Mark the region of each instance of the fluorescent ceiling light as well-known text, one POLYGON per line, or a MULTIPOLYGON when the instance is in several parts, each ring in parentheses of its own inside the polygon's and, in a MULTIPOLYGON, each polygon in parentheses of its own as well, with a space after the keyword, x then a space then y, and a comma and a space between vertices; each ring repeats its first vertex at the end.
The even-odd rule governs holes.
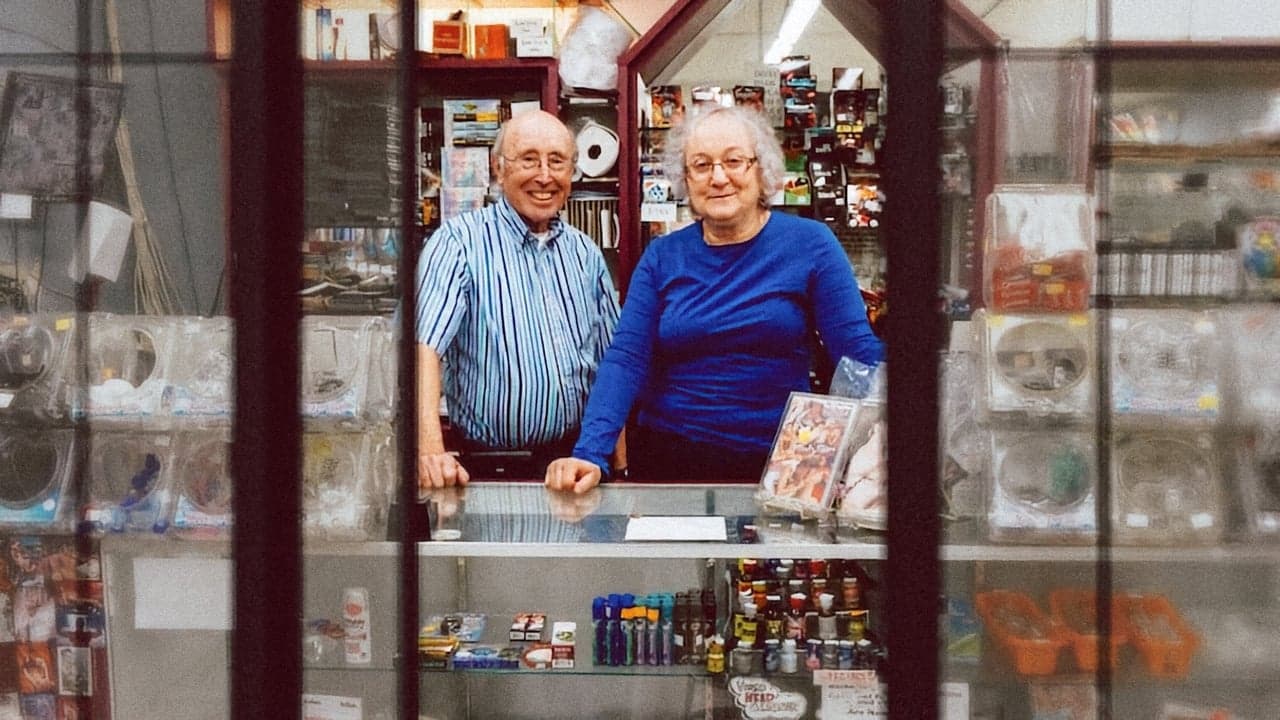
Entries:
POLYGON ((769 65, 778 65, 784 57, 790 54, 794 45, 801 35, 821 4, 821 0, 790 0, 782 21, 776 38, 764 56, 763 63, 769 65))

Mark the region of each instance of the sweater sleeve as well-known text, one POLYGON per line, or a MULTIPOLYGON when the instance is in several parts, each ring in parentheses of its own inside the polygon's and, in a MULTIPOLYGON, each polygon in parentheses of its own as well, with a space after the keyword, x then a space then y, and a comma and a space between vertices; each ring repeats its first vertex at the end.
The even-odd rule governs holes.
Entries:
POLYGON ((646 384, 657 335, 658 314, 657 249, 659 243, 654 243, 643 255, 632 276, 626 300, 611 343, 600 364, 598 374, 589 396, 579 438, 572 453, 574 457, 592 462, 604 469, 608 469, 608 458, 639 394, 646 384))
POLYGON ((874 333, 867 318, 866 306, 849 262, 839 244, 829 229, 823 227, 819 229, 821 235, 813 256, 815 264, 811 278, 809 297, 818 331, 834 365, 844 355, 868 365, 875 365, 884 358, 884 345, 874 333))

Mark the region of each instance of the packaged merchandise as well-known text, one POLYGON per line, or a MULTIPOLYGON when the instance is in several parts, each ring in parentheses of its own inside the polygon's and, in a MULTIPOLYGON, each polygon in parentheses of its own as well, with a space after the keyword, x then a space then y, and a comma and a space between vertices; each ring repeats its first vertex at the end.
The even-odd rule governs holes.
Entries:
POLYGON ((0 317, 0 417, 17 422, 31 421, 58 422, 66 418, 69 386, 75 379, 66 372, 73 366, 67 361, 73 349, 74 317, 49 314, 28 315, 20 314, 0 317))
POLYGON ((173 451, 171 434, 167 432, 115 431, 104 430, 93 435, 89 451, 88 494, 77 516, 77 529, 82 532, 105 533, 164 533, 168 528, 171 509, 171 492, 173 451))
POLYGON ((1048 418, 1078 422, 1087 420, 1094 413, 1096 388, 1093 313, 1054 315, 1004 315, 979 311, 974 314, 973 323, 979 339, 980 353, 983 363, 983 404, 986 416, 1048 418))
POLYGON ((1221 406, 1220 390, 1223 361, 1219 336, 1220 326, 1210 313, 1173 309, 1116 309, 1109 313, 1110 333, 1112 410, 1119 422, 1163 425, 1174 420, 1205 424, 1218 420, 1221 406))
MULTIPOLYGON (((85 393, 71 393, 72 416, 100 423, 126 423, 154 424, 161 421, 163 393, 169 384, 167 379, 172 366, 179 327, 170 318, 150 316, 126 316, 92 312, 87 320, 88 386, 85 393)), ((68 357, 68 362, 74 363, 76 358, 68 357)))
POLYGON ((1112 528, 1116 543, 1147 545, 1215 544, 1223 535, 1227 521, 1218 457, 1209 434, 1167 430, 1161 431, 1122 433, 1112 440, 1111 450, 1112 528))
POLYGON ((1092 433, 1083 431, 998 429, 991 432, 991 484, 987 518, 988 529, 993 539, 1035 543, 1091 542, 1096 534, 1096 493, 1097 489, 1096 446, 1092 433))
POLYGON ((1082 312, 1088 309, 1095 263, 1094 207, 1083 186, 1062 185, 1003 185, 996 187, 987 200, 987 221, 984 242, 984 305, 995 313, 1059 313, 1082 312))
POLYGON ((71 429, 32 428, 0 426, 0 528, 38 529, 55 532, 69 530, 74 509, 68 506, 66 494, 72 467, 76 440, 71 429))
POLYGON ((831 506, 847 460, 849 437, 858 408, 858 401, 806 393, 792 393, 783 414, 756 497, 764 507, 779 510, 790 510, 810 514, 824 514, 831 506))

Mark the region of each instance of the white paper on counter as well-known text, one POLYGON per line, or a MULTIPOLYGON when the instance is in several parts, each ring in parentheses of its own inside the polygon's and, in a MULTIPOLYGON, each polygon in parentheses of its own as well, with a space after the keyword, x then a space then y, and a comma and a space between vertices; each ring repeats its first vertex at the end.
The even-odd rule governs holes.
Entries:
POLYGON ((362 700, 358 697, 348 697, 312 694, 303 694, 302 698, 303 720, 363 720, 362 707, 362 700))
POLYGON ((135 596, 135 629, 170 630, 232 630, 231 596, 231 561, 227 559, 207 558, 134 558, 133 565, 135 596))
POLYGON ((628 541, 712 541, 725 542, 727 538, 725 518, 721 516, 643 516, 629 519, 624 539, 628 541))

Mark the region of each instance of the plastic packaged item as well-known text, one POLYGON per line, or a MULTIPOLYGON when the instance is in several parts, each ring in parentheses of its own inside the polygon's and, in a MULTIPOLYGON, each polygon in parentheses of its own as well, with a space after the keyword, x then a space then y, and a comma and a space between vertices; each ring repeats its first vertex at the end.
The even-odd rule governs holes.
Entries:
POLYGON ((225 316, 211 317, 187 317, 174 319, 177 337, 172 368, 163 397, 163 403, 169 415, 182 418, 197 418, 215 421, 229 422, 232 413, 233 377, 231 371, 234 351, 232 322, 225 316))
POLYGON ((89 452, 88 496, 79 511, 77 526, 80 531, 96 533, 163 533, 168 529, 171 506, 171 488, 172 436, 166 432, 144 432, 103 430, 94 434, 89 452))
POLYGON ((601 8, 584 5, 579 7, 577 18, 567 31, 561 46, 559 73, 562 82, 565 86, 606 91, 616 90, 618 85, 617 66, 616 60, 631 43, 632 35, 625 25, 601 8))
POLYGON ((859 405, 849 444, 850 456, 838 493, 837 517, 861 528, 877 530, 887 530, 888 506, 887 423, 884 418, 883 405, 875 401, 862 400, 859 405))
POLYGON ((1280 305, 1268 303, 1246 303, 1233 305, 1220 311, 1220 321, 1225 326, 1231 366, 1225 375, 1234 379, 1227 391, 1227 398, 1239 421, 1248 424, 1280 425, 1280 374, 1274 371, 1275 359, 1280 356, 1280 305))
POLYGON ((1167 431, 1118 435, 1113 441, 1111 451, 1113 534, 1116 543, 1156 545, 1211 544, 1219 541, 1225 528, 1226 516, 1217 456, 1209 434, 1167 431))
POLYGON ((32 429, 0 426, 0 528, 37 529, 54 532, 69 530, 72 510, 67 504, 65 495, 75 449, 74 432, 68 429, 32 429))
MULTIPOLYGON (((1049 593, 1050 618, 1062 629, 1072 649, 1077 666, 1083 672, 1093 673, 1098 669, 1099 635, 1097 620, 1097 593, 1087 589, 1075 588, 1056 588, 1049 593)), ((1110 604, 1111 623, 1108 635, 1109 661, 1113 672, 1117 669, 1120 661, 1120 649, 1128 640, 1126 627, 1116 604, 1113 600, 1110 604)))
POLYGON ((1266 297, 1274 297, 1280 294, 1280 217, 1259 217, 1242 224, 1237 231, 1237 246, 1243 266, 1246 290, 1251 296, 1266 297))
POLYGON ((947 514, 953 517, 980 517, 984 509, 984 495, 990 455, 988 435, 980 425, 979 389, 980 379, 977 356, 974 352, 952 349, 941 357, 941 432, 940 439, 943 449, 943 457, 940 466, 942 491, 947 514))
MULTIPOLYGON (((177 326, 170 318, 93 313, 88 316, 87 329, 87 364, 88 386, 83 393, 71 392, 71 411, 74 418, 85 418, 98 423, 136 423, 147 425, 162 422, 162 400, 174 354, 177 326)), ((76 358, 68 357, 68 363, 74 363, 76 358)))
POLYGON ((978 611, 988 632, 1000 647, 1009 655, 1017 672, 1023 675, 1047 675, 1055 673, 1059 652, 1066 643, 1063 633, 1029 596, 1022 593, 1006 590, 993 590, 976 593, 975 599, 978 611))
POLYGON ((311 537, 335 540, 372 540, 384 537, 387 529, 388 488, 394 484, 394 476, 383 476, 395 465, 387 428, 375 428, 363 433, 345 432, 307 432, 303 434, 303 493, 304 533, 311 537))
POLYGON ((72 349, 74 317, 45 314, 27 315, 0 316, 0 417, 17 421, 57 422, 65 418, 67 411, 68 356, 72 349))
POLYGON ((832 504, 847 461, 848 440, 858 408, 858 402, 843 398, 793 392, 789 398, 777 431, 756 498, 765 508, 792 511, 815 516, 825 514, 832 504))
POLYGON ((344 656, 347 664, 367 665, 372 661, 369 601, 369 591, 362 587, 349 587, 344 589, 342 597, 344 641, 344 656))
POLYGON ((984 414, 1014 418, 1051 418, 1055 420, 1083 422, 1094 413, 1096 392, 1094 319, 1093 312, 1064 315, 1001 315, 979 311, 973 316, 981 347, 984 414))
POLYGON ((1222 346, 1218 324, 1210 313, 1170 309, 1151 310, 1119 309, 1110 312, 1111 393, 1113 410, 1118 420, 1129 423, 1142 422, 1164 425, 1172 421, 1183 421, 1202 424, 1215 422, 1221 413, 1220 378, 1223 361, 1218 349, 1222 346))
POLYGON ((1250 530, 1258 537, 1280 538, 1280 428, 1269 425, 1237 436, 1233 444, 1242 506, 1250 530))
POLYGON ((1034 543, 1091 542, 1096 535, 1096 493, 1097 489, 1096 446, 1092 432, 1065 430, 992 430, 991 449, 992 478, 987 517, 991 539, 1034 543))
POLYGON ((1118 594, 1115 599, 1123 631, 1139 651, 1146 671, 1156 677, 1175 679, 1187 677, 1194 654, 1200 644, 1199 636, 1181 616, 1167 598, 1157 595, 1118 594))
POLYGON ((175 433, 173 442, 172 489, 174 500, 170 530, 171 534, 194 539, 215 539, 227 537, 232 525, 232 484, 230 468, 230 440, 227 428, 190 430, 175 433))
POLYGON ((1061 313, 1082 312, 1088 309, 1095 264, 1095 235, 1093 202, 1082 185, 1039 185, 998 185, 987 198, 984 276, 985 306, 997 313, 1061 313))
POLYGON ((302 339, 301 412, 313 427, 317 422, 345 426, 356 426, 390 419, 395 385, 395 351, 388 322, 382 317, 334 316, 310 316, 303 319, 302 339))

